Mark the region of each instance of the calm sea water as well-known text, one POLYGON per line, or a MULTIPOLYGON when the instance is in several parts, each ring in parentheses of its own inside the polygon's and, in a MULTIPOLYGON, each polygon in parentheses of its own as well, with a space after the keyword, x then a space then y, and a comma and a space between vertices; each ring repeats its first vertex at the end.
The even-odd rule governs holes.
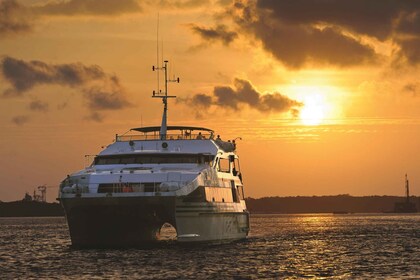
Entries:
POLYGON ((247 240, 228 244, 186 247, 169 240, 156 247, 144 249, 89 249, 79 250, 71 248, 67 225, 64 218, 0 218, 0 279, 21 278, 34 278, 111 279, 120 278, 131 279, 135 278, 150 279, 221 279, 299 278, 372 279, 396 278, 420 279, 420 215, 399 215, 395 214, 369 215, 352 214, 348 215, 315 215, 251 215, 251 234, 247 240))

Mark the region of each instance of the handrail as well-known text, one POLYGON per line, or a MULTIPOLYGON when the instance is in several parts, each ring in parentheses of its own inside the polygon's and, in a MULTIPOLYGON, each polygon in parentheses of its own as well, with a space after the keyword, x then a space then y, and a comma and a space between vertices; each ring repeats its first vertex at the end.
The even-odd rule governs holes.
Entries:
MULTIPOLYGON (((213 139, 213 134, 209 133, 193 134, 194 133, 189 134, 185 134, 178 133, 174 134, 168 134, 166 135, 166 139, 163 141, 180 140, 204 140, 213 139)), ((155 134, 129 135, 118 135, 117 133, 116 138, 116 142, 138 141, 159 140, 161 140, 160 136, 155 134)))

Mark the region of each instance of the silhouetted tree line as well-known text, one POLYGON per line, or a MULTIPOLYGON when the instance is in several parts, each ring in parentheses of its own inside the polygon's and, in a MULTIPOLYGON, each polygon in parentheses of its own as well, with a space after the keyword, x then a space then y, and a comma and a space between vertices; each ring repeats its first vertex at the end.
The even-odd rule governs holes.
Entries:
MULTIPOLYGON (((337 195, 335 196, 307 196, 285 197, 265 197, 257 199, 251 198, 247 198, 246 201, 248 210, 252 213, 330 213, 337 212, 360 213, 371 213, 392 212, 396 202, 404 202, 406 198, 404 197, 392 196, 370 196, 358 197, 347 195, 337 195)), ((417 204, 417 209, 420 209, 420 197, 416 197, 412 196, 410 201, 417 204)))
POLYGON ((62 206, 58 203, 48 203, 33 201, 16 201, 12 202, 0 202, 0 217, 32 217, 53 216, 64 216, 64 212, 62 206))

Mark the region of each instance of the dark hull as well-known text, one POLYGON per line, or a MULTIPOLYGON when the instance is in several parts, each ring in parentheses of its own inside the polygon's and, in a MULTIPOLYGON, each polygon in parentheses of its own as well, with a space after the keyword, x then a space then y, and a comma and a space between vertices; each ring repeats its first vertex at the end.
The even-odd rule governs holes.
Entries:
POLYGON ((161 227, 165 223, 169 223, 175 227, 175 197, 143 197, 123 198, 111 197, 109 198, 80 198, 62 199, 61 202, 65 210, 67 220, 69 227, 72 245, 76 247, 107 247, 138 246, 149 244, 156 241, 161 227))

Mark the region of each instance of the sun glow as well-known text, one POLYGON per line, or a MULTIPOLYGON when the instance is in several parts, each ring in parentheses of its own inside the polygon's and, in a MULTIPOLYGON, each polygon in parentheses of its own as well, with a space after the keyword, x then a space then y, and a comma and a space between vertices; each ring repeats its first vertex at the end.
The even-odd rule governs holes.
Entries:
POLYGON ((303 98, 303 107, 300 112, 299 116, 301 121, 305 125, 317 125, 321 124, 325 117, 327 106, 323 96, 318 94, 314 94, 312 95, 308 95, 303 98))
POLYGON ((304 125, 312 126, 319 125, 325 123, 328 119, 337 118, 339 114, 339 106, 337 102, 332 100, 332 96, 339 97, 336 95, 340 95, 338 91, 330 87, 314 86, 295 86, 294 89, 296 99, 303 103, 303 107, 301 109, 299 114, 299 118, 300 122, 304 125))

